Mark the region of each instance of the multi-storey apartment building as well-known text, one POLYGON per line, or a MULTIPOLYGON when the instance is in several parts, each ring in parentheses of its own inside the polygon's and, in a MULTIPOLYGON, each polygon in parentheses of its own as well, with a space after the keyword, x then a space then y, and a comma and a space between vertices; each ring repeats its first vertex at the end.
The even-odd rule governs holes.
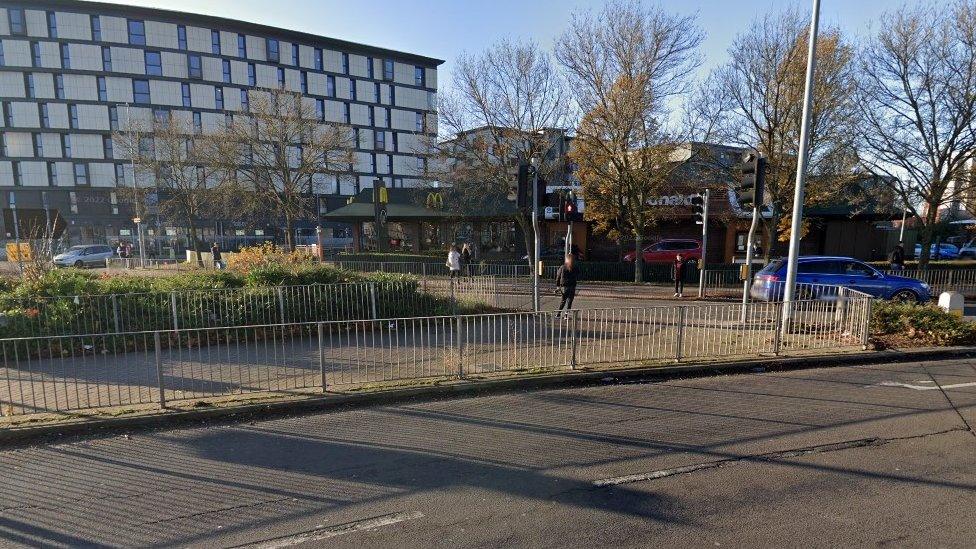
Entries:
MULTIPOLYGON (((313 100, 322 123, 350 124, 356 135, 355 162, 347 175, 331 176, 319 186, 323 204, 340 203, 381 177, 389 187, 418 186, 426 160, 420 152, 423 136, 436 134, 436 96, 438 59, 230 19, 172 11, 75 0, 0 1, 0 187, 3 233, 9 238, 40 220, 52 219, 77 240, 111 240, 133 234, 132 214, 118 188, 132 185, 134 172, 113 143, 113 132, 124 131, 127 123, 170 113, 189 117, 201 131, 223 127, 227 118, 246 110, 249 89, 283 87, 313 100)), ((178 235, 182 229, 162 220, 147 225, 151 236, 178 235)), ((265 233, 265 229, 230 223, 217 225, 216 232, 265 233)))

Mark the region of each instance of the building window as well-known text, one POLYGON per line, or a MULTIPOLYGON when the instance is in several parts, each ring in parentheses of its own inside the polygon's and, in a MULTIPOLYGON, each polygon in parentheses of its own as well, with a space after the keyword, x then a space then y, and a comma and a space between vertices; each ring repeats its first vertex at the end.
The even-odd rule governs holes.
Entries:
POLYGON ((144 22, 139 20, 129 20, 128 22, 129 44, 136 45, 146 45, 145 29, 144 22))
POLYGON ((348 103, 344 103, 344 121, 347 125, 351 123, 351 111, 350 104, 348 103))
POLYGON ((224 109, 224 104, 223 87, 215 87, 215 100, 216 108, 221 110, 224 109))
MULTIPOLYGON (((388 173, 392 174, 393 172, 393 155, 387 155, 387 169, 388 173)), ((398 186, 396 181, 395 179, 394 182, 394 187, 398 186)))
POLYGON ((397 132, 391 132, 392 134, 392 141, 393 151, 395 152, 399 152, 398 141, 398 136, 397 132))
POLYGON ((317 119, 321 122, 325 122, 325 116, 324 99, 316 99, 315 102, 316 113, 317 119))
POLYGON ((119 124, 118 107, 116 106, 109 107, 110 125, 110 129, 114 131, 119 130, 119 124))
POLYGON ((8 17, 10 34, 15 35, 26 35, 26 30, 24 12, 24 8, 8 8, 8 17))
POLYGON ((182 106, 187 107, 191 107, 191 89, 189 83, 181 83, 182 106))
POLYGON ((396 88, 393 84, 389 86, 390 90, 390 104, 395 106, 396 102, 396 91, 395 93, 396 88))
POLYGON ((376 172, 377 174, 377 156, 375 153, 370 155, 371 159, 371 172, 375 174, 376 172))
POLYGON ((188 62, 188 74, 189 78, 198 79, 202 79, 202 60, 200 55, 192 54, 187 56, 188 62))
POLYGON ((74 179, 75 185, 82 185, 86 186, 89 184, 88 173, 88 168, 87 164, 83 163, 76 163, 73 165, 74 179))
POLYGON ((164 108, 153 108, 153 116, 156 124, 162 127, 167 127, 169 124, 169 110, 164 108))
POLYGON ((4 42, 0 41, 0 66, 5 66, 5 62, 3 50, 3 43, 4 42))
POLYGON ((226 128, 230 129, 233 125, 233 116, 229 112, 225 114, 225 128, 226 128))
POLYGON ((240 97, 242 109, 245 112, 249 112, 249 94, 247 89, 240 89, 240 97))
POLYGON ((148 80, 133 80, 133 101, 138 104, 150 104, 150 92, 148 80))
POLYGON ((162 76, 161 54, 157 51, 146 51, 145 55, 146 75, 162 76))
POLYGON ((58 181, 56 165, 54 162, 48 162, 47 165, 47 170, 49 182, 50 186, 58 186, 58 181))
POLYGON ((97 91, 99 101, 103 102, 107 101, 107 87, 106 78, 103 76, 99 76, 97 79, 97 91))
POLYGON ((300 84, 302 93, 307 94, 308 92, 308 74, 303 70, 300 74, 300 84))
POLYGON ((285 72, 283 68, 279 67, 277 69, 277 76, 278 86, 282 88, 286 87, 285 86, 285 72))
POLYGON ((178 40, 178 45, 179 49, 183 50, 187 50, 187 44, 186 27, 182 25, 177 26, 178 40))
POLYGON ((373 107, 369 107, 367 108, 368 116, 368 125, 371 126, 375 126, 375 116, 374 109, 373 107))
POLYGON ((349 88, 350 98, 355 101, 357 98, 357 94, 356 81, 352 79, 350 79, 349 84, 349 88))
POLYGON ((13 175, 14 182, 13 180, 14 185, 18 186, 22 185, 22 181, 21 177, 22 177, 21 163, 17 161, 11 162, 13 175))
POLYGON ((342 69, 343 73, 348 75, 349 73, 349 56, 346 52, 341 54, 342 65, 342 69))
POLYGON ((292 64, 297 67, 300 64, 299 59, 299 44, 292 44, 292 64))
POLYGON ((320 71, 324 70, 323 56, 323 52, 321 48, 314 48, 314 61, 315 69, 320 71))
POLYGON ((426 87, 426 82, 425 71, 424 67, 420 66, 415 66, 415 85, 422 87, 426 87))
POLYGON ((32 67, 41 67, 42 65, 40 44, 37 42, 31 42, 32 60, 32 67))
POLYGON ((216 30, 211 30, 211 46, 212 54, 217 55, 221 55, 221 49, 220 32, 216 30))
POLYGON ((277 39, 268 38, 266 41, 267 57, 268 61, 278 63, 276 62, 280 62, 280 58, 279 43, 277 39))
POLYGON ((327 75, 327 97, 336 97, 335 81, 335 77, 331 75, 327 75))
POLYGON ((223 83, 231 83, 231 66, 229 60, 223 59, 222 63, 223 83))
POLYGON ((415 114, 416 120, 416 132, 423 132, 425 129, 425 118, 423 113, 418 112, 415 114))
POLYGON ((125 181, 125 170, 123 164, 115 164, 114 170, 115 174, 116 184, 123 184, 125 181))
MULTIPOLYGON (((41 128, 50 128, 50 122, 48 112, 48 105, 45 103, 41 103, 39 106, 40 114, 40 118, 41 128)), ((12 125, 10 120, 7 121, 8 126, 12 125)))
POLYGON ((383 80, 392 81, 394 77, 394 64, 393 60, 389 59, 384 59, 383 64, 383 80))
POLYGON ((374 83, 374 90, 375 102, 377 103, 381 103, 381 85, 378 83, 374 83))
MULTIPOLYGON (((5 126, 9 128, 15 126, 14 121, 12 110, 9 102, 3 102, 0 106, 2 106, 3 113, 4 117, 5 126)), ((46 108, 46 104, 42 104, 42 107, 46 108)))
POLYGON ((92 40, 97 41, 101 41, 102 39, 100 23, 100 19, 98 15, 92 15, 91 18, 92 40))
POLYGON ((367 72, 367 76, 370 80, 374 78, 374 60, 371 56, 366 58, 367 72))
POLYGON ((50 38, 58 38, 56 15, 54 12, 47 12, 46 16, 47 18, 48 32, 50 38))
POLYGON ((385 112, 385 126, 388 127, 392 128, 392 123, 391 109, 386 107, 385 112))
POLYGON ((33 148, 35 157, 40 158, 44 157, 43 142, 43 137, 40 133, 32 134, 33 148))
POLYGON ((65 158, 72 158, 71 136, 68 134, 62 134, 62 149, 65 158))
POLYGON ((103 150, 105 159, 114 159, 114 146, 112 138, 109 136, 103 136, 103 150))
POLYGON ((73 104, 68 106, 69 112, 69 127, 72 129, 78 129, 79 125, 78 106, 73 104))
POLYGON ((195 111, 192 114, 193 126, 195 133, 202 133, 202 116, 200 112, 195 111))
POLYGON ((256 86, 256 69, 254 63, 249 63, 247 68, 248 78, 248 84, 251 86, 256 86))
POLYGON ((374 148, 378 150, 385 150, 386 147, 385 142, 385 131, 374 131, 374 148))
POLYGON ((24 75, 27 98, 35 98, 34 75, 31 73, 27 73, 24 75))
POLYGON ((238 52, 238 56, 242 58, 247 58, 246 38, 244 34, 238 34, 237 38, 238 52))
POLYGON ((106 72, 112 72, 112 62, 111 51, 109 47, 102 47, 102 54, 103 70, 106 72))
POLYGON ((417 157, 417 170, 420 172, 425 172, 426 170, 426 159, 423 157, 417 157))

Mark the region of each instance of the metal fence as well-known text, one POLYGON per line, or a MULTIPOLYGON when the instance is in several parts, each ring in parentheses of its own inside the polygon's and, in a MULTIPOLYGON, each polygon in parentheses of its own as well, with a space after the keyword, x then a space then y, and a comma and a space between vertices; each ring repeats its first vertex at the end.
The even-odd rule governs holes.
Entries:
POLYGON ((785 316, 783 303, 726 304, 577 310, 569 313, 531 312, 275 323, 228 327, 182 327, 166 330, 0 339, 0 410, 4 416, 156 403, 163 406, 172 401, 261 392, 323 391, 426 378, 458 378, 495 373, 620 363, 662 363, 719 358, 842 351, 866 346, 872 301, 866 295, 841 288, 836 299, 800 301, 785 316))
POLYGON ((914 278, 929 284, 932 294, 936 296, 940 293, 947 291, 954 291, 969 295, 976 295, 976 269, 904 269, 884 271, 887 274, 914 278))
POLYGON ((157 330, 178 330, 184 328, 222 327, 316 321, 373 319, 454 312, 459 304, 478 304, 496 306, 496 284, 493 277, 468 277, 455 280, 431 280, 307 285, 120 294, 19 298, 0 295, 0 338, 16 336, 52 336, 126 333, 157 330))

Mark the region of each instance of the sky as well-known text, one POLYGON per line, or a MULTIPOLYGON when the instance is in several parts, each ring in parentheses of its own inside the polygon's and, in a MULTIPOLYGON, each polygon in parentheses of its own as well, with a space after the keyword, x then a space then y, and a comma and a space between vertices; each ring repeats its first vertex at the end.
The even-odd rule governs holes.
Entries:
MULTIPOLYGON (((121 3, 207 14, 249 21, 438 58, 446 61, 439 74, 439 86, 442 90, 450 83, 453 61, 460 52, 478 53, 500 38, 531 39, 547 49, 566 27, 574 10, 600 9, 602 0, 238 0, 126 0, 121 3)), ((701 76, 725 61, 727 48, 737 33, 747 28, 751 20, 763 14, 795 6, 808 13, 812 2, 808 0, 658 0, 657 4, 675 13, 696 15, 707 36, 702 49, 704 60, 701 76)), ((850 36, 864 35, 878 13, 901 4, 901 0, 822 0, 821 26, 838 26, 850 36)))

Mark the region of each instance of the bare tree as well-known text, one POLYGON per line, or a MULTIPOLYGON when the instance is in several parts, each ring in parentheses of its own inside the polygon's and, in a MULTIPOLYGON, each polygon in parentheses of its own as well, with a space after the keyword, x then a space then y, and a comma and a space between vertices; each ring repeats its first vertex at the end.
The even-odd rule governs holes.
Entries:
POLYGON ((939 208, 967 195, 976 187, 976 175, 970 165, 976 157, 976 1, 958 0, 950 6, 935 10, 921 7, 900 9, 882 16, 879 31, 863 50, 857 97, 863 127, 859 133, 865 164, 883 179, 922 222, 920 266, 928 264, 934 229, 939 223, 939 208))
MULTIPOLYGON (((426 177, 440 186, 451 198, 444 202, 459 212, 484 211, 508 200, 516 182, 518 165, 534 157, 540 160, 539 177, 549 181, 561 180, 565 167, 561 147, 569 109, 564 85, 549 56, 533 42, 520 43, 502 40, 479 55, 461 55, 454 72, 453 88, 442 96, 439 107, 440 136, 423 145, 431 159, 426 177)), ((531 264, 532 259, 530 207, 522 207, 512 218, 522 229, 531 264)))
POLYGON ((319 119, 313 102, 299 94, 282 89, 251 90, 248 112, 236 117, 232 123, 214 135, 215 143, 232 145, 209 148, 210 164, 222 168, 225 178, 234 181, 258 200, 259 207, 271 217, 283 220, 286 231, 286 248, 294 249, 294 223, 311 215, 316 189, 327 176, 348 173, 353 159, 353 132, 348 125, 325 122, 319 119))
MULTIPOLYGON (((771 215, 763 218, 764 231, 771 242, 790 240, 789 224, 798 160, 800 125, 802 113, 808 36, 807 20, 794 9, 755 22, 747 32, 737 37, 729 49, 730 61, 710 76, 711 95, 726 107, 722 131, 726 142, 747 148, 755 148, 767 157, 766 199, 771 215)), ((817 47, 817 61, 812 102, 808 171, 814 176, 807 180, 805 201, 807 205, 831 203, 854 177, 857 160, 853 145, 854 51, 835 28, 821 31, 817 47)), ((773 246, 766 246, 767 259, 773 246)))
POLYGON ((167 113, 165 117, 154 117, 151 123, 132 124, 123 132, 118 132, 112 137, 135 168, 135 181, 142 180, 146 184, 121 188, 123 195, 133 203, 136 216, 145 218, 147 193, 155 193, 157 198, 158 215, 179 221, 189 230, 189 246, 195 253, 197 263, 202 264, 198 226, 201 220, 211 217, 220 210, 224 195, 229 192, 220 167, 211 163, 210 159, 228 151, 226 143, 214 136, 198 133, 187 118, 173 113, 167 113))
POLYGON ((660 210, 649 207, 648 202, 675 182, 675 176, 688 159, 678 162, 675 156, 689 137, 668 124, 669 102, 689 90, 689 77, 699 64, 697 49, 704 38, 694 18, 674 15, 657 8, 643 8, 638 2, 614 2, 606 5, 599 13, 587 12, 575 14, 569 28, 557 42, 556 57, 565 68, 576 103, 583 114, 570 155, 578 168, 576 174, 582 184, 587 218, 595 222, 597 228, 613 237, 629 236, 635 240, 635 281, 642 279, 644 233, 656 220, 660 210))

